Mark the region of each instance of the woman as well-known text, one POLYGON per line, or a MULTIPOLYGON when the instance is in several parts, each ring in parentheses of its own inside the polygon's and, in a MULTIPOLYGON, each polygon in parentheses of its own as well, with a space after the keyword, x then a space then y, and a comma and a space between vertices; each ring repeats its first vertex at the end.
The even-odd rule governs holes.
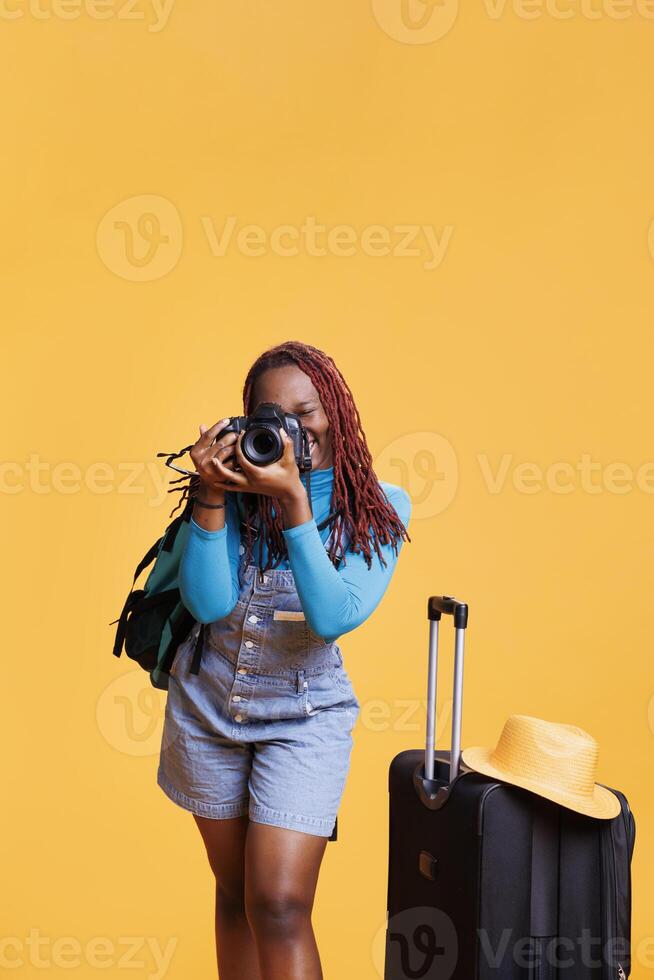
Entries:
POLYGON ((249 371, 243 391, 244 413, 250 416, 261 402, 274 402, 299 415, 310 439, 312 464, 308 498, 305 475, 297 468, 292 439, 281 429, 284 451, 280 460, 265 466, 252 465, 240 451, 241 432, 213 440, 229 419, 223 419, 202 433, 190 453, 200 480, 178 578, 182 599, 199 624, 206 624, 201 673, 190 672, 198 626, 180 647, 171 670, 158 781, 168 797, 194 814, 216 879, 215 929, 220 980, 317 980, 323 976, 310 918, 324 848, 336 825, 336 816, 349 768, 352 729, 361 710, 335 640, 360 625, 377 606, 391 579, 410 517, 410 498, 402 488, 378 482, 350 389, 330 357, 314 347, 291 340, 262 353, 249 371), (259 564, 252 562, 253 524, 259 529, 259 564))

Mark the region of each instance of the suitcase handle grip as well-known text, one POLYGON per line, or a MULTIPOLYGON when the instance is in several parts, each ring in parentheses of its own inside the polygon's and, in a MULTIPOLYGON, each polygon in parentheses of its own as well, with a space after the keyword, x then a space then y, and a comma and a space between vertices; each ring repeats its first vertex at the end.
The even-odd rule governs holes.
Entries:
POLYGON ((449 595, 431 596, 428 600, 428 616, 430 629, 429 646, 427 717, 424 775, 426 781, 433 781, 436 720, 436 691, 437 681, 439 624, 442 615, 452 615, 455 632, 455 656, 453 686, 452 730, 451 739, 449 781, 450 785, 459 773, 461 752, 464 643, 465 631, 468 624, 468 605, 449 595))
POLYGON ((452 615, 454 619, 455 628, 466 629, 468 620, 468 605, 455 599, 453 596, 443 595, 445 596, 433 596, 428 599, 428 618, 431 620, 440 621, 441 615, 452 615))

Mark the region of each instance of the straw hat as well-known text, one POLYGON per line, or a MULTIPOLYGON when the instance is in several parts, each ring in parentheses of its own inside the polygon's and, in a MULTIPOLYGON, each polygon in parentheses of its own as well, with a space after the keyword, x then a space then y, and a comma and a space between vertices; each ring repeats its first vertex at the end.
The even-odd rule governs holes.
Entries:
POLYGON ((462 751, 462 760, 470 769, 526 789, 570 809, 589 816, 605 819, 616 817, 621 811, 619 800, 613 792, 595 782, 598 757, 598 744, 594 738, 578 727, 566 724, 559 724, 524 715, 513 715, 508 718, 495 748, 471 747, 462 751))

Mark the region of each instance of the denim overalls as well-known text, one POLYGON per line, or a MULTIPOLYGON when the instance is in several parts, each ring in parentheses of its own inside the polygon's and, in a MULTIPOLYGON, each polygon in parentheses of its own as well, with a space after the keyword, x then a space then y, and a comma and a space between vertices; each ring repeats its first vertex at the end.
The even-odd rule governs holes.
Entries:
POLYGON ((257 564, 246 564, 241 546, 239 598, 230 615, 205 626, 201 673, 190 673, 194 645, 200 628, 198 623, 180 646, 171 668, 157 782, 175 803, 199 815, 218 819, 248 814, 251 820, 336 839, 336 817, 349 769, 353 729, 361 707, 355 694, 336 640, 328 644, 307 625, 291 569, 272 569, 260 574, 257 564))

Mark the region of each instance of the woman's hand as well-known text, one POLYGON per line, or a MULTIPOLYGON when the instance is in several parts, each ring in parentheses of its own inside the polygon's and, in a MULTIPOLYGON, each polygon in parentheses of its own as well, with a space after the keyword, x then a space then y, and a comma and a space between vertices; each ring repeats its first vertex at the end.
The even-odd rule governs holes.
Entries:
POLYGON ((230 476, 224 476, 226 472, 233 472, 234 454, 234 444, 237 438, 237 434, 232 432, 226 434, 212 446, 213 441, 218 432, 228 424, 230 418, 224 418, 207 429, 204 425, 200 425, 200 437, 189 453, 198 474, 202 491, 212 498, 213 503, 224 499, 225 491, 221 484, 230 476), (216 459, 220 460, 223 466, 223 472, 218 476, 212 461, 216 459))
POLYGON ((264 466, 258 466, 250 463, 243 454, 241 448, 241 440, 244 433, 231 434, 224 439, 235 439, 235 461, 241 469, 235 472, 224 463, 226 454, 222 450, 206 458, 205 466, 213 471, 212 488, 261 494, 275 497, 282 501, 297 499, 305 492, 295 458, 293 442, 284 429, 280 427, 279 431, 283 444, 283 454, 277 461, 264 466))

